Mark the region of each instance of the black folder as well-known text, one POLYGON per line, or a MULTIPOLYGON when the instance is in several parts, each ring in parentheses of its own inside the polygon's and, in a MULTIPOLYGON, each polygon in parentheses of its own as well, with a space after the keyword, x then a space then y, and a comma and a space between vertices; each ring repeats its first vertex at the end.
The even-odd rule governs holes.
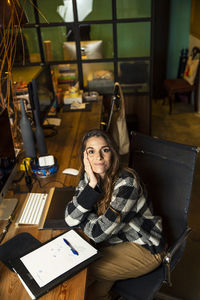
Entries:
MULTIPOLYGON (((64 237, 66 233, 72 232, 77 235, 78 238, 81 238, 86 247, 84 248, 87 254, 87 247, 91 250, 93 254, 85 259, 80 263, 79 263, 65 272, 55 278, 43 286, 41 288, 35 279, 33 273, 32 274, 25 265, 25 263, 20 259, 25 257, 24 256, 16 258, 10 262, 14 270, 18 275, 27 291, 32 299, 37 299, 51 290, 66 280, 70 278, 88 266, 88 265, 101 256, 100 252, 98 251, 86 241, 76 232, 74 230, 70 230, 70 231, 63 233, 47 242, 42 244, 37 248, 29 253, 30 257, 31 258, 37 250, 44 246, 49 244, 53 241, 59 238, 61 242, 62 237, 64 237)), ((66 247, 66 251, 70 251, 63 241, 63 247, 66 247)), ((46 262, 40 261, 41 268, 42 268, 42 264, 46 262)), ((72 243, 75 241, 73 239, 72 243)))

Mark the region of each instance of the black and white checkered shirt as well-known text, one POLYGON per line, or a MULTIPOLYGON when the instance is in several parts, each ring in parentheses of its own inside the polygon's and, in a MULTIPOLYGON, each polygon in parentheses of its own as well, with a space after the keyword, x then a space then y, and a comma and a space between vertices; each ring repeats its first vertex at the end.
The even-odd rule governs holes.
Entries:
POLYGON ((142 192, 142 195, 140 189, 134 177, 130 172, 123 170, 115 183, 111 199, 110 205, 103 215, 98 216, 96 212, 96 204, 101 196, 100 190, 93 189, 88 184, 88 179, 86 173, 77 186, 75 195, 70 203, 67 205, 65 213, 65 220, 68 226, 81 228, 87 236, 97 243, 108 241, 109 244, 114 244, 127 241, 136 243, 141 245, 148 249, 153 253, 158 253, 163 251, 164 244, 162 234, 162 225, 161 218, 153 215, 151 206, 142 192))

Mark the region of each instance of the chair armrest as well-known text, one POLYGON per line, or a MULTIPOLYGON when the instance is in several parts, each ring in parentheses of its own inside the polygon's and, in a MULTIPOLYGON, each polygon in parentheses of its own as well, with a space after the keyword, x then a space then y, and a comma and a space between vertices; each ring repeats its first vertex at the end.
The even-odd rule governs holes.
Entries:
POLYGON ((182 245, 188 236, 189 234, 192 230, 191 228, 187 228, 176 242, 170 247, 166 253, 166 254, 163 259, 164 268, 165 274, 165 283, 166 283, 170 286, 172 286, 171 279, 171 268, 170 270, 171 261, 174 255, 177 251, 182 245))

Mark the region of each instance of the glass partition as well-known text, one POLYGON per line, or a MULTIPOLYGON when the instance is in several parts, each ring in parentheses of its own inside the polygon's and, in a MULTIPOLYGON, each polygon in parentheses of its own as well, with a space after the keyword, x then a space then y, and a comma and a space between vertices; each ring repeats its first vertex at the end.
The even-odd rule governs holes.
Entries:
POLYGON ((66 30, 67 30, 65 26, 57 26, 55 27, 41 27, 41 32, 43 43, 43 45, 45 56, 46 61, 60 61, 64 60, 64 50, 63 45, 66 40, 66 30))
POLYGON ((108 94, 113 92, 114 76, 113 69, 114 71, 113 63, 83 63, 83 71, 84 83, 84 87, 92 91, 97 91, 100 93, 104 94, 108 94))
POLYGON ((34 8, 33 2, 31 1, 24 0, 20 0, 21 5, 24 9, 25 14, 28 21, 28 23, 33 24, 35 23, 34 8))
POLYGON ((61 0, 55 0, 51 1, 47 0, 41 0, 43 1, 38 1, 39 17, 40 23, 44 23, 48 22, 49 23, 68 22, 73 22, 74 20, 73 15, 72 0, 63 1, 61 0))
POLYGON ((23 28, 23 30, 22 31, 25 38, 29 53, 30 61, 31 62, 35 63, 36 62, 41 62, 41 59, 39 45, 38 41, 37 32, 35 28, 23 28))
MULTIPOLYGON (((152 61, 153 45, 154 39, 152 40, 154 33, 155 16, 152 12, 158 13, 155 6, 157 1, 149 0, 36 0, 33 1, 19 0, 25 8, 29 23, 23 27, 23 34, 25 38, 25 45, 28 55, 25 64, 33 63, 35 65, 45 64, 49 62, 53 71, 55 84, 60 95, 66 94, 71 91, 73 93, 77 86, 81 89, 97 91, 109 98, 113 93, 114 79, 116 79, 120 82, 125 93, 127 109, 128 115, 137 114, 139 117, 139 121, 146 129, 140 128, 142 132, 149 132, 149 117, 151 101, 151 86, 150 73, 152 61), (80 53, 77 53, 77 46, 76 41, 80 42, 80 53)), ((18 61, 22 58, 17 55, 18 61)), ((19 53, 21 48, 17 47, 19 53)))
POLYGON ((150 17, 151 15, 151 0, 116 0, 117 14, 117 18, 135 18, 150 17))
POLYGON ((60 65, 55 65, 51 67, 53 71, 54 77, 54 81, 56 85, 56 89, 60 91, 60 92, 64 92, 68 91, 71 87, 73 87, 77 84, 78 80, 78 69, 77 64, 58 64, 60 65))
POLYGON ((150 45, 151 33, 150 28, 151 30, 151 26, 150 22, 135 22, 133 23, 121 23, 117 24, 118 49, 118 57, 143 57, 150 56, 150 45))
MULTIPOLYGON (((96 59, 113 58, 113 49, 112 28, 112 24, 103 24, 93 25, 93 24, 89 26, 79 26, 81 40, 80 44, 81 52, 81 57, 84 61, 84 59, 96 59)), ((64 60, 77 60, 76 46, 75 39, 73 33, 69 35, 70 31, 68 31, 68 40, 63 43, 64 56, 64 60)))
POLYGON ((112 0, 100 0, 102 1, 96 0, 82 0, 82 3, 81 1, 77 2, 78 18, 79 21, 83 21, 104 20, 108 20, 112 19, 112 0))
POLYGON ((93 40, 102 40, 103 46, 103 58, 112 58, 113 56, 113 29, 111 24, 92 24, 90 27, 90 39, 93 40))
POLYGON ((150 68, 150 61, 141 61, 139 60, 135 61, 131 60, 133 61, 127 61, 119 62, 118 65, 119 82, 120 82, 123 88, 124 92, 133 93, 144 93, 149 92, 150 86, 149 88, 150 68))
MULTIPOLYGON (((49 6, 49 0, 43 0, 38 2, 39 16, 40 23, 45 23, 47 19, 48 23, 57 22, 74 22, 73 7, 72 0, 63 1, 59 0, 52 0, 49 6)), ((78 21, 86 21, 112 19, 112 0, 78 0, 77 5, 78 21)))

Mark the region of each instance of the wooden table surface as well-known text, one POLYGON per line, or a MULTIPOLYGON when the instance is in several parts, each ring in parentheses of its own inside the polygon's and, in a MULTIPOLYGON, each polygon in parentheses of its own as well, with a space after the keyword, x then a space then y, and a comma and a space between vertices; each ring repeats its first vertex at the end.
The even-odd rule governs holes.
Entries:
MULTIPOLYGON (((36 180, 33 187, 32 192, 48 192, 50 188, 54 186, 61 187, 64 185, 71 186, 76 186, 78 182, 78 178, 74 176, 62 174, 62 171, 67 168, 74 168, 79 169, 80 162, 79 159, 79 153, 82 136, 87 130, 100 127, 102 104, 101 98, 98 102, 92 102, 92 110, 88 112, 62 112, 58 114, 62 121, 58 129, 57 136, 46 138, 48 153, 56 158, 59 167, 57 173, 47 178, 39 178, 40 185, 36 180)), ((62 284, 52 290, 47 294, 41 297, 42 300, 53 300, 57 299, 62 300, 84 300, 86 276, 87 270, 85 269, 62 284)), ((20 281, 15 273, 10 271, 7 267, 0 262, 0 300, 28 300, 30 298, 20 281)), ((9 196, 16 197, 19 201, 15 215, 14 221, 11 225, 7 234, 2 242, 3 243, 17 234, 23 232, 28 232, 42 242, 44 242, 64 232, 60 230, 38 230, 37 226, 16 225, 15 221, 19 213, 26 196, 26 193, 9 194, 9 196)), ((1 221, 0 226, 0 233, 5 224, 6 223, 1 221)), ((20 187, 22 191, 26 189, 26 186, 21 183, 20 187)))

